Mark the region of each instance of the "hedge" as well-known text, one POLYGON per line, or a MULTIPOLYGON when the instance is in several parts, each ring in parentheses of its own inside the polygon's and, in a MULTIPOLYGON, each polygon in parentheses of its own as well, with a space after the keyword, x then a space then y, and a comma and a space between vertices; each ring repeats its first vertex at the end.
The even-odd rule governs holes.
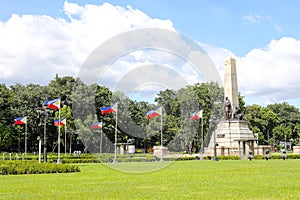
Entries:
POLYGON ((78 166, 63 164, 47 163, 43 163, 41 164, 35 161, 9 161, 3 162, 4 161, 0 162, 0 175, 6 175, 27 174, 35 174, 56 173, 63 173, 76 172, 80 172, 80 170, 78 166))

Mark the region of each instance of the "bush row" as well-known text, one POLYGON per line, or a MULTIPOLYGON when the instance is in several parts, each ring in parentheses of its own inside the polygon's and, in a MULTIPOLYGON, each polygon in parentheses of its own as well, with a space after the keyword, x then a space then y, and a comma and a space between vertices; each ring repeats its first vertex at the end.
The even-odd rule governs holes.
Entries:
MULTIPOLYGON (((300 154, 287 154, 287 158, 285 159, 300 159, 300 154)), ((271 154, 270 157, 270 159, 282 159, 282 155, 278 154, 271 154)), ((259 159, 257 160, 261 159, 265 159, 265 156, 264 155, 260 155, 258 156, 254 156, 254 159, 259 159)))
POLYGON ((0 162, 0 175, 6 175, 27 174, 34 174, 55 173, 61 173, 76 172, 80 172, 80 170, 78 166, 63 164, 46 163, 41 164, 37 162, 29 161, 10 161, 8 162, 0 162))
MULTIPOLYGON (((101 158, 99 160, 99 154, 81 154, 81 156, 74 156, 66 155, 66 156, 62 154, 61 159, 62 163, 100 163, 100 162, 104 163, 111 162, 114 156, 113 154, 102 154, 101 158)), ((157 161, 156 157, 152 154, 124 154, 122 155, 118 154, 117 157, 118 162, 144 162, 157 161)), ((185 156, 177 158, 178 157, 169 157, 163 159, 166 161, 175 161, 196 160, 200 160, 200 157, 188 155, 185 155, 185 156)), ((240 160, 240 156, 217 156, 218 160, 240 160)), ((57 158, 57 154, 48 154, 47 157, 48 162, 55 161, 57 158)), ((287 159, 300 159, 300 154, 287 154, 287 159)), ((275 154, 270 154, 270 159, 282 159, 282 158, 281 154, 277 154, 273 153, 275 154)), ((26 160, 32 160, 32 162, 36 162, 36 156, 32 155, 28 157, 26 157, 26 160)), ((265 155, 260 155, 258 156, 254 156, 254 159, 265 159, 265 155)), ((203 159, 206 160, 212 160, 214 156, 204 156, 203 159)))
MULTIPOLYGON (((100 156, 98 155, 100 154, 83 153, 79 155, 81 156, 75 156, 72 154, 66 154, 61 153, 60 156, 61 159, 80 159, 78 160, 87 159, 94 159, 100 156)), ((11 159, 14 160, 21 160, 24 158, 24 160, 38 160, 38 156, 37 154, 27 153, 26 157, 22 156, 23 155, 19 153, 18 155, 18 159, 17 159, 16 154, 17 153, 11 153, 11 159)), ((123 158, 142 157, 149 157, 153 158, 154 157, 153 154, 148 154, 123 154, 122 155, 118 154, 118 158, 123 158)), ((47 156, 47 160, 53 160, 57 159, 57 154, 55 153, 48 153, 47 156)), ((103 153, 101 157, 105 158, 109 158, 115 156, 111 153, 103 153)), ((4 160, 10 160, 10 158, 9 153, 4 153, 4 160)), ((0 160, 3 160, 3 151, 1 154, 0 160)), ((42 153, 41 158, 43 161, 43 155, 42 153)))

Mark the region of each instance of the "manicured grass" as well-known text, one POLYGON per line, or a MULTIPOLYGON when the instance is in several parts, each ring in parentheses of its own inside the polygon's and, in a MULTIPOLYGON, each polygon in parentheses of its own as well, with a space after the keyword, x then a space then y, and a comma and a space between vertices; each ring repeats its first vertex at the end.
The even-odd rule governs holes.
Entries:
POLYGON ((163 162, 135 163, 124 163, 110 164, 107 166, 103 164, 79 164, 81 172, 77 173, 63 174, 44 174, 0 176, 0 199, 271 199, 300 199, 300 160, 268 160, 270 161, 260 160, 248 161, 246 160, 237 160, 233 161, 221 161, 217 162, 209 161, 180 161, 174 162, 169 165, 163 162), (159 165, 165 165, 164 168, 154 171, 146 173, 129 173, 113 169, 108 166, 113 166, 118 168, 127 169, 131 167, 138 168, 156 169, 160 168, 159 165))

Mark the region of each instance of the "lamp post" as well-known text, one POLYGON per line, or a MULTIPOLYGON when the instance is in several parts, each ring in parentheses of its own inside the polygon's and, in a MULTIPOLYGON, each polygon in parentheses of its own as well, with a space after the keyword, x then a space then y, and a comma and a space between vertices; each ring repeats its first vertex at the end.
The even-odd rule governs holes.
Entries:
POLYGON ((72 139, 73 135, 73 131, 71 128, 70 132, 69 137, 70 135, 69 149, 69 153, 71 156, 72 152, 72 139))
POLYGON ((259 137, 258 133, 254 133, 254 136, 255 134, 257 141, 256 139, 257 145, 257 155, 259 155, 259 137))
POLYGON ((41 163, 41 145, 42 141, 39 135, 37 138, 37 139, 39 142, 39 148, 38 152, 39 150, 38 157, 39 163, 41 163))
MULTIPOLYGON (((297 130, 297 134, 296 138, 298 139, 298 142, 300 142, 299 139, 299 130, 297 126, 295 126, 293 130, 295 133, 295 130, 297 130)), ((297 142, 297 141, 296 140, 296 142, 297 142)))
POLYGON ((286 136, 286 131, 285 134, 285 145, 284 149, 286 150, 287 149, 286 136))
POLYGON ((214 144, 214 148, 213 146, 214 150, 214 156, 213 161, 218 161, 217 154, 217 145, 218 147, 217 139, 217 135, 216 130, 215 130, 217 125, 220 121, 219 119, 218 121, 216 117, 212 117, 212 119, 210 119, 211 124, 212 123, 213 130, 214 144))

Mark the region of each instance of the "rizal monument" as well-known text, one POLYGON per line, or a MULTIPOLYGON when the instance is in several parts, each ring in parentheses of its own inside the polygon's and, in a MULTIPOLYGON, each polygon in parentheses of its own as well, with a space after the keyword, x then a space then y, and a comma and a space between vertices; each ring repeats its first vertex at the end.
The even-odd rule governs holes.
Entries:
POLYGON ((257 140, 254 136, 253 132, 248 128, 247 122, 243 120, 243 114, 239 107, 238 94, 238 89, 236 67, 236 61, 233 57, 229 57, 225 59, 224 74, 224 98, 225 96, 224 105, 224 118, 218 122, 217 127, 213 132, 210 142, 207 149, 206 148, 205 154, 209 155, 213 155, 215 144, 216 146, 217 155, 225 155, 223 156, 232 155, 239 156, 245 158, 250 149, 253 152, 257 140))

